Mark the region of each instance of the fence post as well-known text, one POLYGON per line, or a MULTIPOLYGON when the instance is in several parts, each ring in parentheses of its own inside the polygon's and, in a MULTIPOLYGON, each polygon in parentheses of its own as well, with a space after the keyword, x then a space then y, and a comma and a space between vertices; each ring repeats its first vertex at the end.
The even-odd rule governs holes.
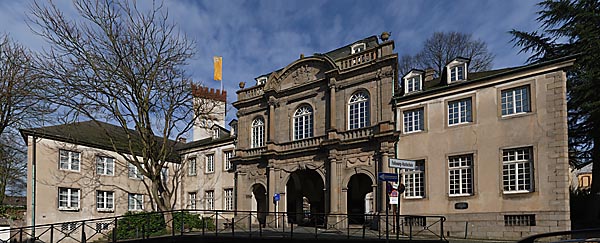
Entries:
POLYGON ((118 222, 118 218, 115 217, 114 225, 112 235, 112 243, 116 243, 117 241, 117 231, 118 227, 117 222, 118 222))
POLYGON ((409 240, 412 240, 412 233, 413 219, 409 216, 408 220, 409 226, 409 240))
POLYGON ((85 222, 84 220, 81 224, 81 243, 86 243, 85 227, 85 222))
POLYGON ((441 232, 440 233, 440 240, 443 240, 444 230, 443 223, 444 225, 445 218, 443 215, 440 219, 441 224, 440 227, 441 232))
POLYGON ((53 233, 54 229, 54 224, 53 224, 51 225, 50 226, 50 243, 53 243, 53 239, 54 231, 53 233))
POLYGON ((231 224, 232 236, 235 236, 235 218, 232 218, 231 220, 231 224))
MULTIPOLYGON (((183 209, 181 209, 180 214, 181 228, 180 235, 183 235, 184 234, 185 224, 183 212, 183 209)), ((175 221, 175 215, 173 215, 173 219, 171 220, 175 221)), ((171 213, 175 213, 174 211, 171 213)))
POLYGON ((259 220, 259 237, 262 237, 262 224, 259 220))
POLYGON ((314 222, 315 235, 315 239, 319 238, 318 237, 317 224, 317 216, 314 216, 314 220, 315 224, 314 222))
POLYGON ((218 226, 219 228, 218 219, 218 211, 214 211, 215 213, 215 236, 218 236, 218 231, 219 233, 218 226))
POLYGON ((290 238, 293 239, 293 235, 294 231, 293 222, 290 222, 290 238))

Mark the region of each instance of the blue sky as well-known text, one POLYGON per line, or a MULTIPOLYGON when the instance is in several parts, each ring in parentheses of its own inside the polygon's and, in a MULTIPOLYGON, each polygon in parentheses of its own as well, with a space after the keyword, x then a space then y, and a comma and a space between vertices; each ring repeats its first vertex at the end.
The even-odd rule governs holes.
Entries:
MULTIPOLYGON (((437 31, 457 31, 472 34, 475 39, 480 39, 486 42, 490 51, 495 54, 494 68, 523 65, 527 58, 527 54, 520 54, 510 41, 511 37, 507 32, 512 29, 532 31, 540 27, 535 20, 538 9, 537 1, 523 0, 504 0, 500 1, 482 0, 364 0, 360 1, 342 0, 247 0, 213 1, 169 0, 165 3, 172 21, 179 25, 182 31, 197 41, 197 54, 189 63, 187 69, 194 80, 207 86, 217 88, 220 84, 212 80, 212 56, 223 56, 224 86, 228 93, 228 101, 234 101, 239 82, 244 81, 252 85, 255 77, 283 67, 297 59, 301 53, 308 55, 326 52, 367 37, 386 31, 391 32, 399 55, 414 54, 421 48, 423 41, 437 31)), ((13 39, 34 50, 40 50, 45 45, 43 40, 30 31, 26 22, 30 1, 18 1, 0 0, 0 33, 8 33, 13 39)), ((68 14, 73 14, 71 1, 55 1, 68 14)), ((138 4, 147 4, 151 1, 138 1, 138 4)), ((230 113, 228 119, 235 113, 230 113)))

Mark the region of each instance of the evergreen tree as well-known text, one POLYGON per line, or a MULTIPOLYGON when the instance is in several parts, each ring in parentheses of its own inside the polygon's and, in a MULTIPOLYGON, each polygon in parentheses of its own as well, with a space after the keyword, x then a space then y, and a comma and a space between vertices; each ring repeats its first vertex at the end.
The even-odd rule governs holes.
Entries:
POLYGON ((594 162, 592 178, 594 178, 591 191, 595 195, 600 195, 600 96, 596 92, 600 91, 600 29, 600 1, 594 0, 546 0, 537 4, 541 7, 537 20, 541 25, 540 31, 526 32, 515 30, 509 31, 513 36, 514 45, 521 48, 520 52, 531 53, 528 62, 540 62, 570 55, 578 55, 574 69, 568 73, 567 93, 568 103, 570 160, 572 164, 577 166, 590 161, 594 162))

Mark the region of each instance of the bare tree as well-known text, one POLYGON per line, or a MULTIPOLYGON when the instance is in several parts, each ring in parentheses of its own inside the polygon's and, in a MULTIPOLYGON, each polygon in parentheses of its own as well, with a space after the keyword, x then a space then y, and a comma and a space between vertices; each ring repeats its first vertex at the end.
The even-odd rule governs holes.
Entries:
MULTIPOLYGON (((174 139, 179 139, 191 129, 197 117, 210 114, 215 105, 211 105, 207 99, 194 99, 191 90, 192 82, 186 77, 183 67, 188 59, 193 56, 195 43, 179 32, 174 24, 168 21, 168 14, 162 4, 153 2, 150 9, 144 10, 135 2, 106 0, 74 0, 74 6, 80 18, 69 19, 52 3, 35 2, 32 6, 31 29, 51 43, 51 47, 36 62, 41 75, 47 81, 49 99, 69 112, 64 116, 81 117, 97 122, 100 128, 106 128, 99 122, 109 122, 121 128, 118 134, 105 130, 114 150, 126 161, 134 165, 146 177, 144 181, 149 195, 160 211, 172 210, 176 200, 177 181, 167 182, 160 172, 172 162, 178 163, 180 159, 176 156, 174 139)), ((178 178, 181 166, 169 173, 178 178)))
POLYGON ((471 34, 455 32, 435 32, 432 36, 425 41, 423 49, 414 56, 406 55, 401 58, 400 63, 403 64, 399 67, 402 74, 407 73, 412 68, 417 68, 421 69, 432 68, 437 71, 436 76, 440 75, 444 67, 453 59, 457 57, 470 58, 469 69, 470 72, 475 72, 489 70, 492 66, 494 55, 487 50, 487 44, 480 40, 474 40, 471 34))
POLYGON ((16 185, 25 180, 26 174, 24 168, 26 168, 26 162, 22 146, 15 137, 18 137, 17 129, 23 127, 29 127, 43 122, 46 114, 53 112, 49 105, 39 98, 39 94, 43 94, 40 83, 34 74, 31 67, 32 56, 26 48, 10 39, 9 35, 4 35, 0 37, 0 164, 0 204, 6 196, 7 185, 16 185))

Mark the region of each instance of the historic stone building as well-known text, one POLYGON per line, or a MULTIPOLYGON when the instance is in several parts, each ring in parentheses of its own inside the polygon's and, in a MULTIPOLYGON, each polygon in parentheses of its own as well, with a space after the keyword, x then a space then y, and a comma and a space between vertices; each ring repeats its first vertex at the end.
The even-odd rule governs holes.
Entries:
MULTIPOLYGON (((373 36, 327 53, 300 58, 282 69, 257 78, 257 83, 251 87, 244 88, 242 83, 238 92, 238 100, 232 104, 238 109, 238 138, 234 162, 236 166, 238 210, 250 210, 287 211, 289 217, 283 221, 302 223, 304 213, 318 214, 323 213, 336 214, 374 212, 382 207, 380 200, 374 200, 377 204, 365 200, 366 195, 384 195, 377 191, 377 174, 394 154, 394 145, 397 140, 394 127, 394 119, 391 101, 396 85, 397 69, 397 55, 394 51, 394 41, 386 39, 380 43, 377 37, 373 36), (280 200, 275 203, 274 195, 279 195, 280 200)), ((360 216, 354 219, 359 224, 365 218, 360 216)))
POLYGON ((433 78, 431 71, 412 70, 401 79, 404 88, 394 98, 397 126, 400 135, 397 148, 397 158, 416 160, 418 167, 414 170, 403 171, 403 183, 407 186, 400 204, 402 214, 433 215, 444 215, 447 219, 445 227, 447 235, 477 238, 518 239, 532 234, 556 231, 570 230, 569 179, 566 91, 566 69, 573 65, 574 58, 567 57, 547 62, 518 67, 474 73, 468 73, 468 59, 459 58, 449 63, 439 77, 433 78))

